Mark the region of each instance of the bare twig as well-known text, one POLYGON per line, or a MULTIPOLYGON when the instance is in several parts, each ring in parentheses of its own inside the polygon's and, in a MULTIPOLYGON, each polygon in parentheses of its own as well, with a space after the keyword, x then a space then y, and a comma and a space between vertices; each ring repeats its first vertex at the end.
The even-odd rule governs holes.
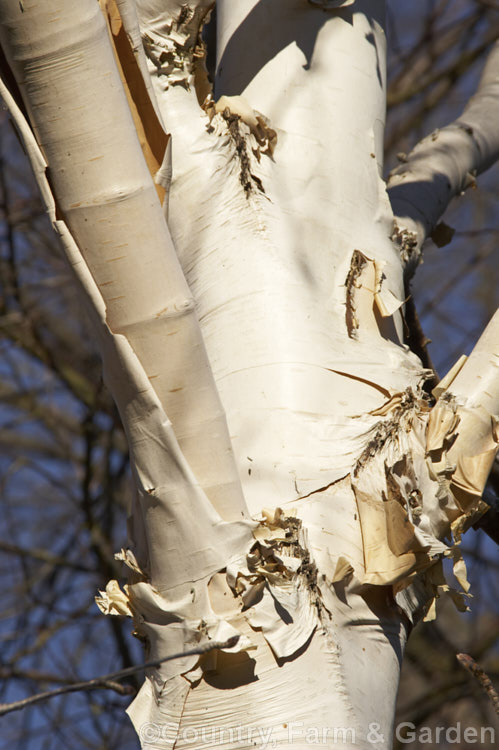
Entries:
POLYGON ((412 295, 410 293, 410 286, 408 282, 406 288, 407 297, 404 317, 407 328, 404 339, 406 344, 410 347, 413 352, 417 354, 425 367, 433 372, 433 376, 426 381, 425 385, 425 389, 428 393, 437 385, 440 380, 433 363, 429 352, 427 346, 431 341, 424 334, 412 295))
POLYGON ((456 657, 459 663, 473 675, 477 680, 482 688, 487 694, 493 705, 495 711, 499 716, 499 696, 490 679, 483 669, 475 661, 470 655, 462 653, 456 655, 456 657))
POLYGON ((111 689, 122 695, 126 695, 135 692, 133 687, 126 685, 120 685, 116 681, 148 668, 155 667, 164 662, 193 655, 201 655, 215 649, 231 648, 238 642, 240 635, 235 635, 225 641, 210 641, 195 648, 184 652, 164 657, 164 658, 147 662, 141 665, 129 667, 112 673, 86 681, 74 683, 52 690, 39 693, 21 700, 5 704, 0 704, 0 716, 26 707, 53 697, 72 692, 100 689, 111 689))
MULTIPOLYGON (((0 552, 6 553, 22 557, 26 557, 35 559, 53 566, 61 566, 76 570, 83 572, 95 573, 95 568, 79 563, 68 560, 62 556, 53 554, 47 550, 39 548, 35 548, 27 549, 6 541, 0 540, 0 552)), ((1 443, 1 429, 0 431, 0 445, 1 443)))

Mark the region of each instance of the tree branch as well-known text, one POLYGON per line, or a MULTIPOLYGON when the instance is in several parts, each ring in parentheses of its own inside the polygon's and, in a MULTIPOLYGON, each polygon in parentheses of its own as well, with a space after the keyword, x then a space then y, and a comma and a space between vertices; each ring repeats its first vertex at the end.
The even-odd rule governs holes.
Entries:
POLYGON ((27 549, 0 539, 0 551, 9 554, 16 555, 20 557, 28 557, 55 566, 62 566, 82 572, 95 573, 97 570, 81 563, 71 561, 59 555, 56 555, 47 550, 39 548, 34 548, 27 549))
POLYGON ((484 532, 499 546, 499 499, 492 493, 486 491, 483 496, 483 499, 486 504, 490 506, 488 511, 482 516, 478 520, 472 527, 476 530, 480 529, 484 532))
POLYGON ((490 699, 497 715, 499 715, 499 695, 495 689, 490 679, 483 669, 479 666, 471 656, 467 654, 461 653, 456 656, 459 663, 476 678, 482 689, 486 692, 490 699))
POLYGON ((397 235, 404 234, 409 243, 401 241, 401 252, 411 271, 416 265, 421 253, 421 247, 454 197, 475 184, 475 176, 487 169, 499 158, 499 132, 496 126, 499 115, 499 42, 497 42, 490 53, 476 93, 469 102, 460 117, 453 123, 433 133, 418 144, 408 156, 404 163, 393 171, 388 180, 388 191, 394 212, 397 235))
POLYGON ((480 337, 469 357, 462 357, 433 391, 437 401, 428 421, 427 444, 428 455, 434 455, 433 470, 440 475, 442 482, 447 482, 461 512, 466 515, 451 528, 457 539, 466 527, 473 524, 488 509, 481 499, 487 479, 495 459, 499 443, 497 431, 497 414, 499 410, 499 380, 497 376, 497 360, 499 353, 499 311, 497 311, 480 337), (445 468, 438 451, 446 441, 448 447, 445 451, 445 468), (454 467, 451 475, 447 474, 450 466, 454 467), (446 435, 442 444, 442 434, 446 435))
POLYGON ((74 683, 52 690, 42 692, 24 699, 6 704, 0 704, 0 716, 46 700, 53 697, 73 692, 100 689, 111 689, 122 695, 128 695, 134 692, 132 686, 120 685, 116 681, 148 668, 159 666, 161 663, 188 656, 205 654, 215 649, 224 649, 231 648, 236 645, 239 639, 239 635, 235 635, 225 641, 210 641, 196 648, 184 652, 171 655, 136 666, 123 669, 91 680, 74 683))

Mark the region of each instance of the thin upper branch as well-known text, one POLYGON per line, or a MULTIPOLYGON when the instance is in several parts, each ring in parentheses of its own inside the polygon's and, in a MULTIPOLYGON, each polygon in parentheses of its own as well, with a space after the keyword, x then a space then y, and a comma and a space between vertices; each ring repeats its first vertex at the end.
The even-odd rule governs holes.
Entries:
POLYGON ((46 700, 53 697, 72 692, 100 689, 111 689, 123 695, 129 694, 134 691, 128 686, 123 686, 115 681, 132 675, 147 668, 156 667, 161 663, 193 655, 202 655, 215 649, 223 649, 232 648, 239 641, 239 636, 233 636, 225 641, 209 641, 196 648, 180 653, 171 655, 136 666, 129 667, 100 677, 85 681, 68 684, 56 689, 39 693, 17 701, 6 704, 0 704, 0 716, 46 700))

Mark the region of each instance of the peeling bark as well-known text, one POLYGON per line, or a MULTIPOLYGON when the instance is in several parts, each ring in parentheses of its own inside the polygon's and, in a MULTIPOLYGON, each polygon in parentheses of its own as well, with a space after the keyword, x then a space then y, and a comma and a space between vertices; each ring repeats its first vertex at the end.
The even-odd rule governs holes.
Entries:
MULTIPOLYGON (((49 0, 41 6, 7 0, 0 9, 1 42, 25 98, 29 123, 3 83, 1 92, 24 139, 54 227, 83 290, 101 348, 105 377, 120 411, 129 442, 137 497, 132 511, 129 546, 118 555, 130 572, 123 590, 112 580, 97 600, 104 613, 130 615, 150 659, 241 634, 236 646, 153 667, 129 711, 145 748, 193 747, 188 731, 215 731, 218 746, 232 746, 237 728, 259 727, 284 748, 296 745, 298 729, 325 731, 329 747, 370 748, 372 725, 389 747, 400 662, 410 625, 423 615, 434 616, 434 600, 446 591, 465 609, 468 586, 459 547, 462 532, 488 509, 480 498, 498 443, 497 315, 468 360, 454 368, 429 395, 424 387, 433 375, 404 343, 404 269, 416 260, 422 235, 454 188, 447 186, 416 225, 394 216, 381 175, 385 96, 384 5, 380 0, 349 2, 219 0, 217 71, 212 95, 199 76, 204 51, 200 33, 212 7, 209 1, 117 0, 106 4, 116 46, 127 39, 129 65, 120 64, 130 95, 127 101, 103 16, 92 0, 49 0), (442 576, 442 558, 454 560, 455 590, 442 576), (152 177, 168 191, 162 208, 152 177), (160 154, 152 145, 151 129, 162 136, 160 154), (133 83, 148 100, 133 97, 133 83)), ((483 166, 495 157, 494 139, 482 134, 483 166)), ((450 145, 475 138, 465 127, 451 127, 450 145)), ((411 155, 391 184, 414 174, 411 155)), ((446 134, 420 147, 431 155, 447 139, 446 134)), ((256 739, 247 732, 237 746, 252 748, 256 739)), ((492 68, 484 75, 483 86, 494 88, 492 68)), ((467 113, 481 117, 480 96, 467 113)), ((447 181, 445 158, 437 184, 447 181)))

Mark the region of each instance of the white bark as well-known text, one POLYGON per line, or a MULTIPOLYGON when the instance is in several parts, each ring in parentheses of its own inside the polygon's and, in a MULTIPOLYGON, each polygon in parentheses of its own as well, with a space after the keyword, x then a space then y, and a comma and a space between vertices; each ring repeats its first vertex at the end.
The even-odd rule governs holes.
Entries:
MULTIPOLYGON (((192 105, 192 93, 172 87, 159 76, 155 81, 159 103, 173 138, 174 179, 170 201, 172 234, 190 287, 197 302, 203 333, 228 420, 248 504, 253 511, 270 502, 274 506, 317 490, 347 473, 361 440, 348 399, 338 404, 337 392, 346 388, 345 377, 354 378, 359 414, 377 407, 387 395, 418 381, 422 372, 417 360, 380 337, 376 349, 362 332, 356 339, 345 337, 345 284, 355 248, 376 259, 381 290, 379 304, 391 311, 403 301, 401 266, 390 238, 393 220, 381 177, 384 92, 375 70, 378 56, 383 70, 384 40, 380 27, 359 13, 354 26, 301 3, 274 5, 270 20, 265 9, 245 37, 243 24, 239 25, 232 58, 222 55, 233 76, 252 67, 242 52, 257 49, 264 60, 270 57, 262 37, 270 22, 269 44, 283 45, 283 51, 264 66, 241 93, 278 133, 273 159, 262 153, 259 164, 251 152, 259 145, 249 126, 241 121, 238 126, 251 165, 244 175, 236 143, 220 113, 210 121, 215 132, 206 134, 206 117, 202 137, 195 134, 202 115, 198 114, 190 134, 196 141, 189 158, 184 156, 182 138, 189 138, 183 108, 177 125, 171 113, 179 103, 192 105), (294 28, 299 28, 307 47, 313 48, 314 37, 320 30, 310 71, 302 69, 307 59, 299 47, 289 43, 294 28), (356 65, 345 70, 344 60, 356 47, 356 65), (366 215, 359 216, 358 201, 363 200, 366 215), (261 180, 265 194, 258 187, 251 174, 261 180), (352 102, 350 91, 359 90, 359 98, 352 102), (364 378, 366 363, 373 377, 364 378), (334 139, 330 137, 331 121, 335 123, 334 139), (381 266, 387 277, 381 285, 381 266)), ((221 27, 230 35, 229 16, 236 27, 252 4, 220 4, 221 27)), ((389 318, 383 324, 388 338, 398 339, 389 318)), ((222 95, 227 89, 223 79, 217 84, 222 95)), ((400 313, 395 318, 401 336, 400 313)))
POLYGON ((496 125, 499 115, 499 41, 492 48, 482 74, 477 91, 467 104, 462 114, 455 122, 435 131, 416 146, 398 168, 391 173, 388 183, 388 190, 395 216, 396 225, 394 234, 400 245, 403 259, 413 270, 420 257, 422 244, 432 231, 452 199, 474 184, 477 176, 494 164, 499 155, 499 134, 496 125))
POLYGON ((103 297, 108 325, 115 332, 125 333, 175 426, 176 434, 203 487, 209 492, 220 512, 237 518, 244 507, 223 416, 194 312, 194 302, 180 270, 153 183, 144 161, 107 35, 107 30, 100 9, 94 2, 50 3, 31 7, 7 2, 2 5, 2 44, 11 57, 40 147, 48 164, 57 207, 80 248, 103 297), (203 439, 198 436, 202 424, 203 439), (76 181, 73 169, 79 170, 76 181))
MULTIPOLYGON (((284 748, 304 744, 306 730, 325 732, 328 746, 365 748, 389 744, 400 662, 409 626, 447 586, 439 568, 442 555, 454 557, 456 574, 467 587, 455 537, 484 509, 479 498, 498 443, 494 417, 499 412, 497 319, 459 373, 441 384, 433 410, 422 388, 427 374, 418 359, 401 344, 404 262, 392 237, 394 217, 382 177, 385 80, 384 5, 380 0, 316 4, 288 0, 220 2, 215 100, 199 108, 205 85, 198 71, 199 30, 210 4, 136 0, 136 21, 130 3, 118 2, 133 47, 137 48, 137 22, 142 31, 159 116, 172 137, 173 172, 167 225, 137 139, 100 9, 90 0, 49 0, 43 4, 8 1, 1 8, 2 44, 24 93, 37 142, 8 93, 4 97, 21 129, 53 221, 93 311, 107 381, 118 404, 130 445, 138 496, 133 512, 131 550, 121 553, 132 572, 125 594, 111 581, 99 604, 107 612, 132 614, 153 658, 238 631, 245 636, 234 650, 153 669, 130 711, 145 747, 182 747, 211 730, 220 746, 232 746, 237 726, 259 728, 284 748), (42 169, 48 163, 50 186, 42 169)), ((255 739, 247 729, 237 747, 253 747, 255 739)), ((169 184, 167 158, 160 181, 169 184)), ((145 75, 145 63, 137 50, 138 68, 145 75)))

